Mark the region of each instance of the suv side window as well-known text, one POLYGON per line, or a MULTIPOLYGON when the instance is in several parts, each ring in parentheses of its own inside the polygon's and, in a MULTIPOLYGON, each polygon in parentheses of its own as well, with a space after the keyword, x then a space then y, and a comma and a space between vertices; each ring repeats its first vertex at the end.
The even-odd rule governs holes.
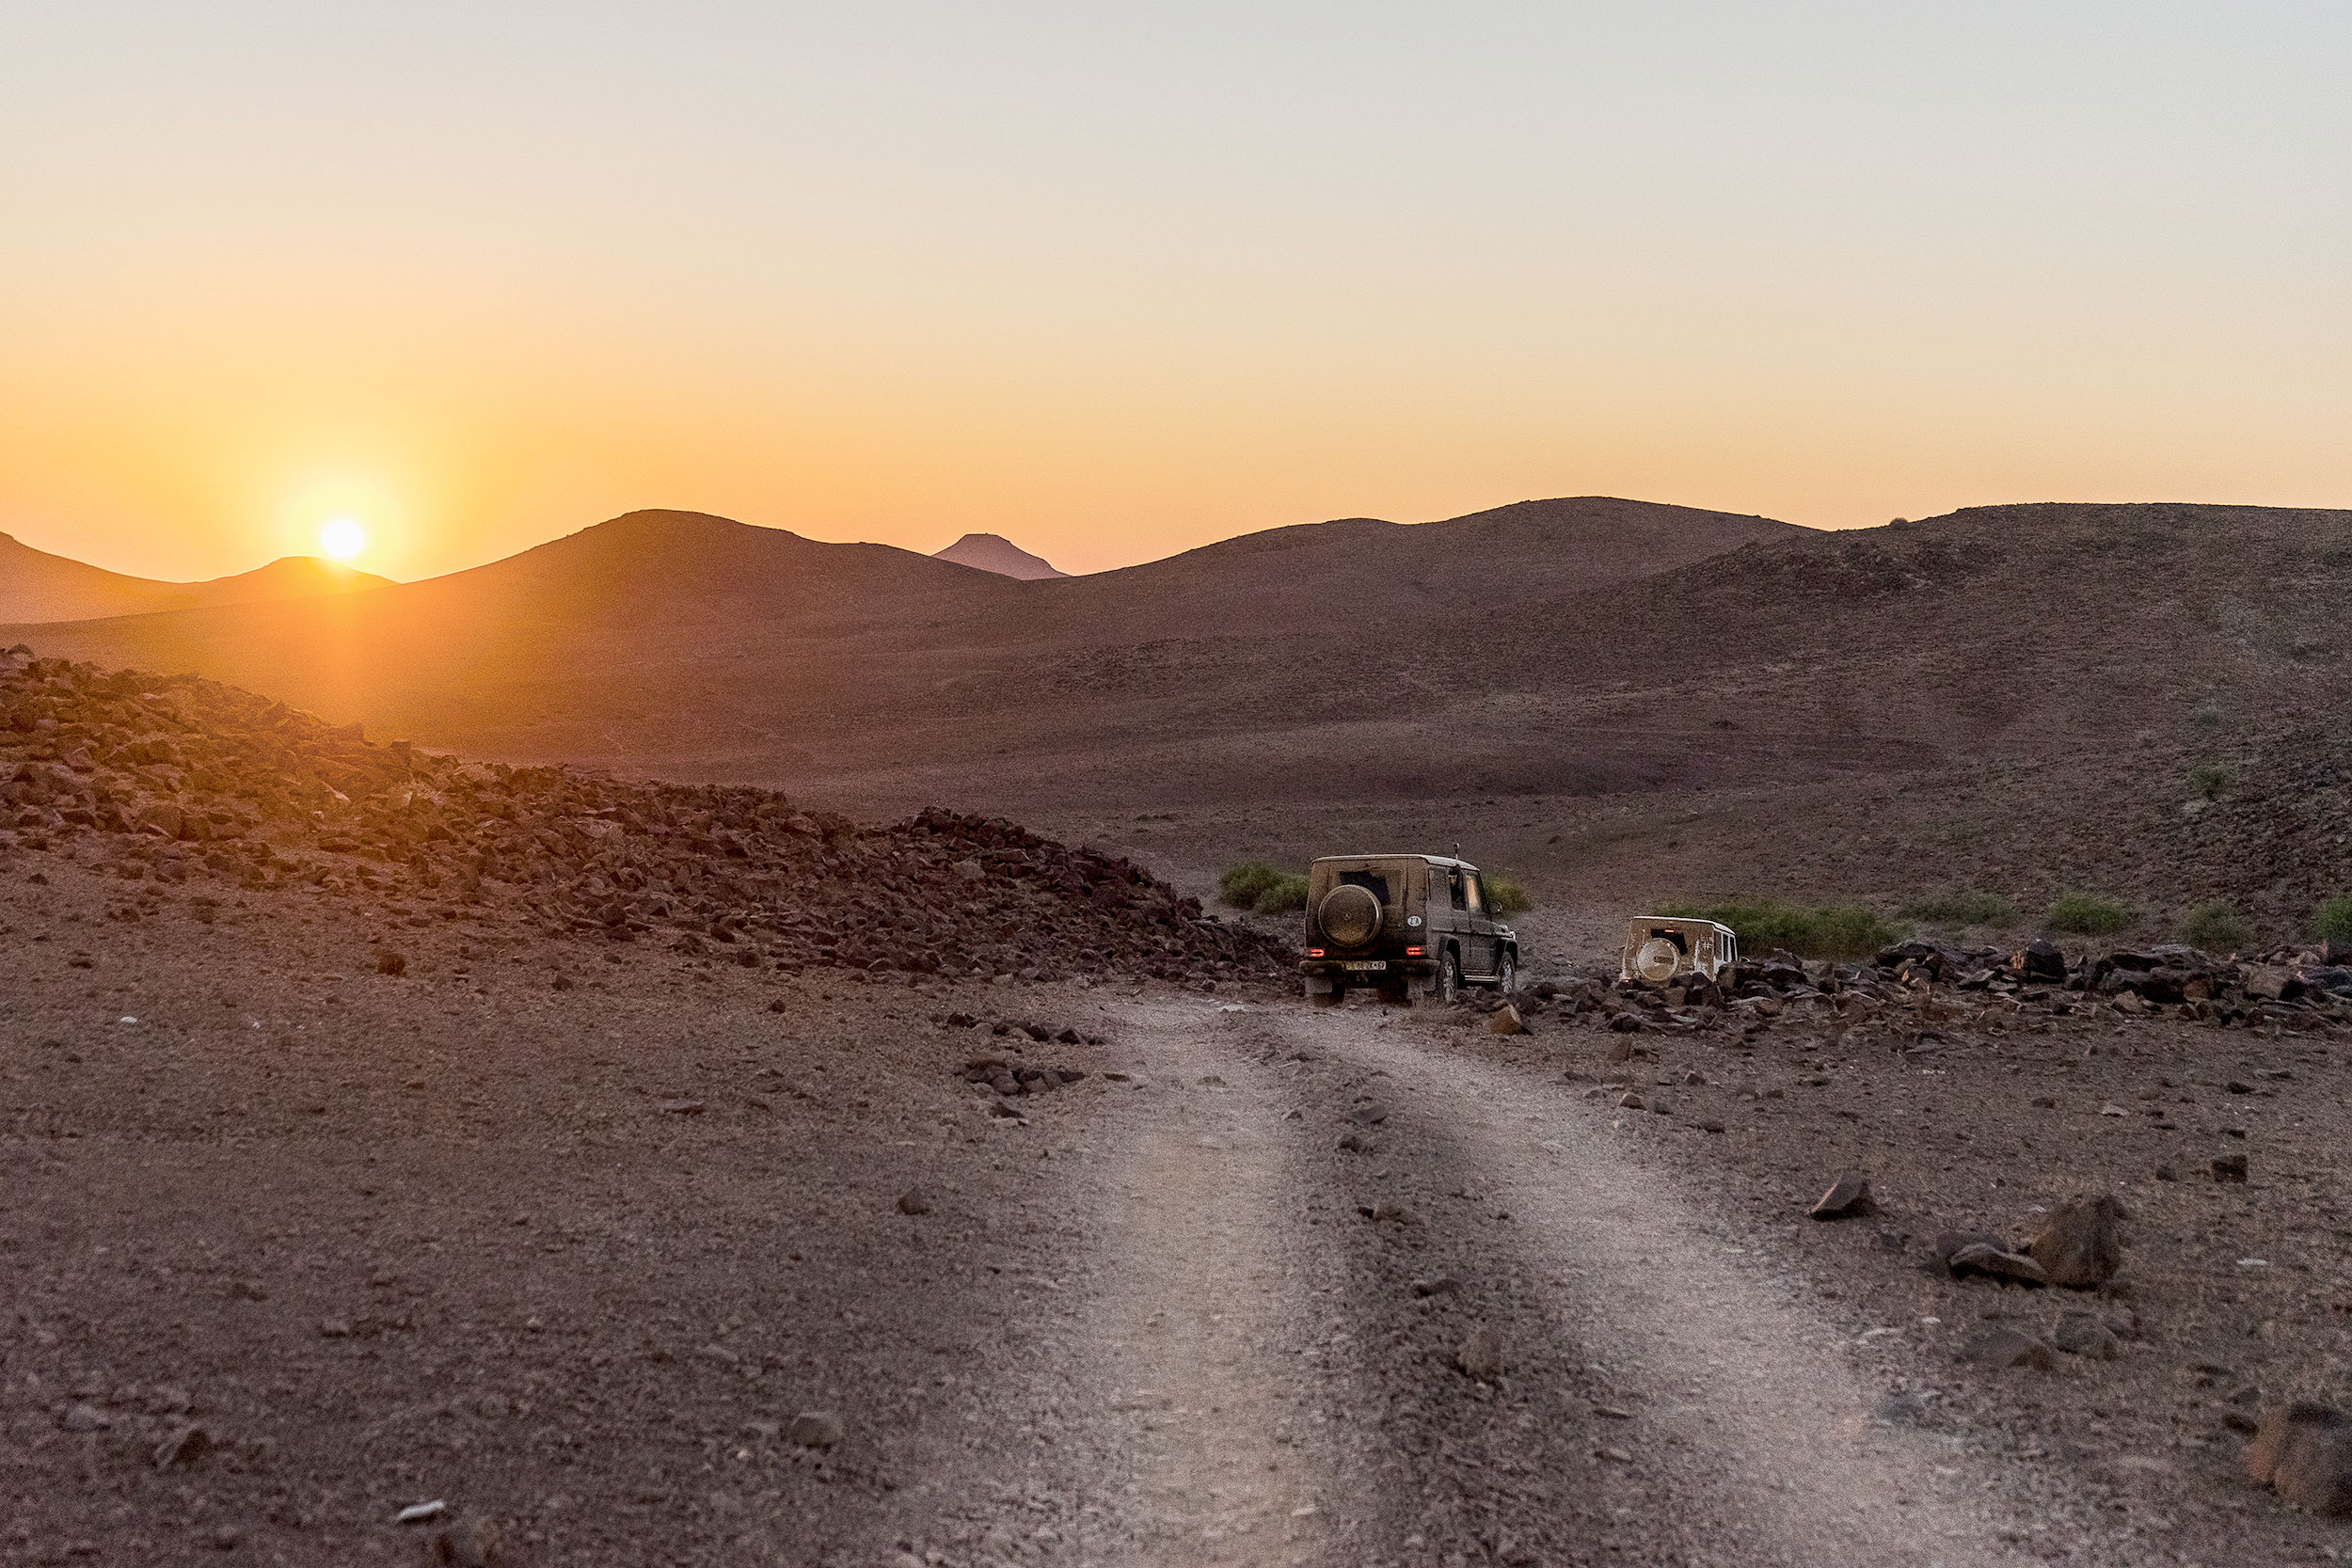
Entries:
POLYGON ((1463 873, 1457 868, 1449 868, 1445 874, 1447 893, 1447 907, 1456 911, 1466 908, 1463 873))
POLYGON ((1461 885, 1466 889, 1467 896, 1466 909, 1474 915, 1483 913, 1484 908, 1483 890, 1480 878, 1474 873, 1466 878, 1461 885))

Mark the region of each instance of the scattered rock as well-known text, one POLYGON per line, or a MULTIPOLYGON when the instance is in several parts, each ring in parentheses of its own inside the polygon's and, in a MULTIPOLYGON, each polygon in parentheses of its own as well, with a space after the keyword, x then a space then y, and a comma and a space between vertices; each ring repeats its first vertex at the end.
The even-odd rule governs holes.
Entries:
POLYGON ((408 969, 405 956, 396 951, 388 950, 379 954, 376 960, 376 972, 383 975, 396 977, 404 976, 408 969))
POLYGON ((1459 1280, 1452 1275, 1434 1278, 1422 1278, 1412 1280, 1410 1287, 1411 1293, 1418 1298, 1456 1293, 1461 1288, 1459 1280))
POLYGON ((1874 1418, 1886 1424, 1903 1426, 1925 1425, 1931 1414, 1928 1402, 1917 1393, 1906 1390, 1896 1390, 1882 1398, 1873 1408, 1874 1418))
POLYGON ((449 1568, 497 1568, 501 1561, 500 1530, 491 1520, 476 1519, 468 1524, 445 1526, 436 1529, 430 1539, 429 1547, 433 1560, 449 1568))
POLYGON ((1487 1027, 1490 1034, 1504 1037, 1527 1034, 1527 1028, 1523 1018, 1515 1005, 1507 1004, 1490 1015, 1487 1027))
POLYGON ((1355 1105, 1348 1113, 1348 1119, 1359 1126, 1376 1126, 1385 1122, 1390 1113, 1385 1105, 1375 1101, 1365 1101, 1355 1105))
POLYGON ((784 1435, 787 1442, 798 1447, 821 1450, 830 1449, 844 1440, 845 1428, 842 1417, 831 1412, 805 1411, 796 1415, 786 1429, 784 1435))
POLYGON ((1962 1358, 1972 1364, 1997 1369, 2025 1367, 2042 1371, 2053 1371, 2055 1364, 2048 1345, 2019 1331, 2002 1325, 1985 1331, 1971 1341, 1962 1353, 1962 1358))
POLYGON ((317 1331, 322 1338, 349 1338, 353 1331, 350 1320, 339 1317, 327 1317, 319 1323, 317 1331))
POLYGON ((2062 1315, 2052 1336, 2052 1343, 2059 1352, 2090 1359, 2106 1361, 2116 1360, 2121 1355, 2121 1340, 2114 1331, 2093 1314, 2076 1311, 2062 1315))
POLYGON ((2291 1402, 2265 1409, 2245 1455, 2246 1473, 2257 1485, 2271 1485, 2286 1501, 2310 1512, 2333 1517, 2352 1513, 2352 1417, 2327 1405, 2312 1402, 2291 1402))
POLYGON ((60 1424, 67 1432, 87 1433, 103 1430, 111 1425, 111 1418, 95 1405, 86 1402, 78 1402, 67 1409, 60 1418, 60 1424))
POLYGON ((1342 1135, 1337 1146, 1343 1151, 1364 1153, 1373 1152, 1376 1146, 1375 1141, 1360 1133, 1351 1132, 1342 1135))
POLYGON ((2102 1195, 2094 1198, 2062 1205, 2045 1218, 2026 1248, 2052 1284, 2075 1289, 2093 1289, 2110 1282, 2122 1265, 2121 1221, 2126 1216, 2122 1205, 2111 1196, 2102 1195))
POLYGON ((2045 1286, 2050 1282, 2042 1266, 2028 1255, 2009 1251, 1995 1243, 1974 1241, 1962 1245, 1946 1257, 1946 1266, 1954 1278, 1979 1276, 2027 1286, 2045 1286))
POLYGON ((1876 1212, 1877 1206, 1867 1176, 1859 1172, 1848 1172, 1840 1177, 1808 1212, 1810 1218, 1824 1221, 1865 1216, 1876 1212))
POLYGON ((1502 1368, 1502 1356, 1500 1342, 1490 1329, 1483 1325, 1471 1332, 1456 1353, 1455 1363, 1461 1371, 1482 1383, 1492 1383, 1500 1377, 1502 1368))
POLYGON ((932 1208, 932 1202, 920 1187, 913 1187, 901 1194, 897 1202, 898 1212, 905 1215, 915 1216, 930 1213, 932 1208))
POLYGON ((193 1423, 184 1423, 171 1431, 156 1447, 152 1454, 152 1465, 159 1470, 195 1466, 212 1448, 211 1436, 203 1426, 193 1423))
POLYGON ((2213 1180, 2217 1183, 2245 1183, 2248 1179, 2248 1158, 2243 1152, 2216 1157, 2211 1163, 2210 1168, 2213 1180))
POLYGON ((1647 1102, 1638 1092, 1627 1091, 1620 1099, 1617 1103, 1618 1108, 1627 1110, 1643 1111, 1647 1109, 1647 1102))

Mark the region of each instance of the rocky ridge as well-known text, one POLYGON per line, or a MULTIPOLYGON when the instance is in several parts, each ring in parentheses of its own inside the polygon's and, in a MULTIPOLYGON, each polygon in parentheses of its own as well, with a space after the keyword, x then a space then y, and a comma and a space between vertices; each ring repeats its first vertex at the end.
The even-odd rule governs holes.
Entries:
POLYGON ((497 909, 557 932, 616 941, 664 939, 690 957, 722 957, 743 965, 990 976, 1112 973, 1186 981, 1279 971, 1281 950, 1271 938, 1217 921, 1131 860, 1048 840, 1011 822, 931 809, 891 826, 864 825, 761 788, 631 781, 562 767, 512 767, 366 741, 362 734, 221 683, 36 658, 21 646, 0 656, 0 848, 87 836, 123 877, 178 882, 205 872, 256 889, 309 884, 334 895, 416 898, 456 911, 497 909))

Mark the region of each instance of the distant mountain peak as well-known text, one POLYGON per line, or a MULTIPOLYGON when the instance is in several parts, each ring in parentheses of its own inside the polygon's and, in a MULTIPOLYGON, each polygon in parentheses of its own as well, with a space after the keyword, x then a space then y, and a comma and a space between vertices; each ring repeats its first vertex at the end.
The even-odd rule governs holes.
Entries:
POLYGON ((1068 577, 1041 558, 1022 549, 998 534, 984 532, 968 532, 950 546, 935 553, 936 559, 1022 580, 1059 578, 1068 577))

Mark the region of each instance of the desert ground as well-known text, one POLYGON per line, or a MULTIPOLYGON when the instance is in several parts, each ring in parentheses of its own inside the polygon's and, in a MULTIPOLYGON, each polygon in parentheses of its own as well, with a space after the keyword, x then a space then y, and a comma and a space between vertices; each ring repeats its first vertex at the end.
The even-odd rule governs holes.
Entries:
POLYGON ((0 881, 9 1002, 0 1032, 8 1302, 0 1315, 0 1553, 18 1562, 1372 1563, 2109 1564, 2331 1561, 2344 1537, 2243 1478, 2244 1428, 2278 1395, 2331 1387, 2345 1366, 2343 1008, 2253 1009, 2230 1028, 2090 1003, 2067 1012, 1934 1002, 1852 1023, 1810 1007, 1647 1010, 1634 1028, 1570 965, 1535 983, 1524 1035, 1497 1036, 1483 1006, 1308 1010, 1274 977, 951 975, 739 959, 718 946, 564 929, 503 905, 154 868, 100 832, 14 833, 0 881), (2090 1292, 1953 1277, 1932 1239, 1947 1229, 2025 1236, 2042 1210, 2103 1192, 2127 1211, 2122 1273, 2090 1292), (1833 1180, 1863 1170, 1877 1211, 1829 1223, 1806 1214, 1833 1180), (1005 1095, 1000 1064, 1051 1070, 1058 1087, 1005 1095), (2247 1155, 2242 1185, 2210 1169, 2247 1155))

